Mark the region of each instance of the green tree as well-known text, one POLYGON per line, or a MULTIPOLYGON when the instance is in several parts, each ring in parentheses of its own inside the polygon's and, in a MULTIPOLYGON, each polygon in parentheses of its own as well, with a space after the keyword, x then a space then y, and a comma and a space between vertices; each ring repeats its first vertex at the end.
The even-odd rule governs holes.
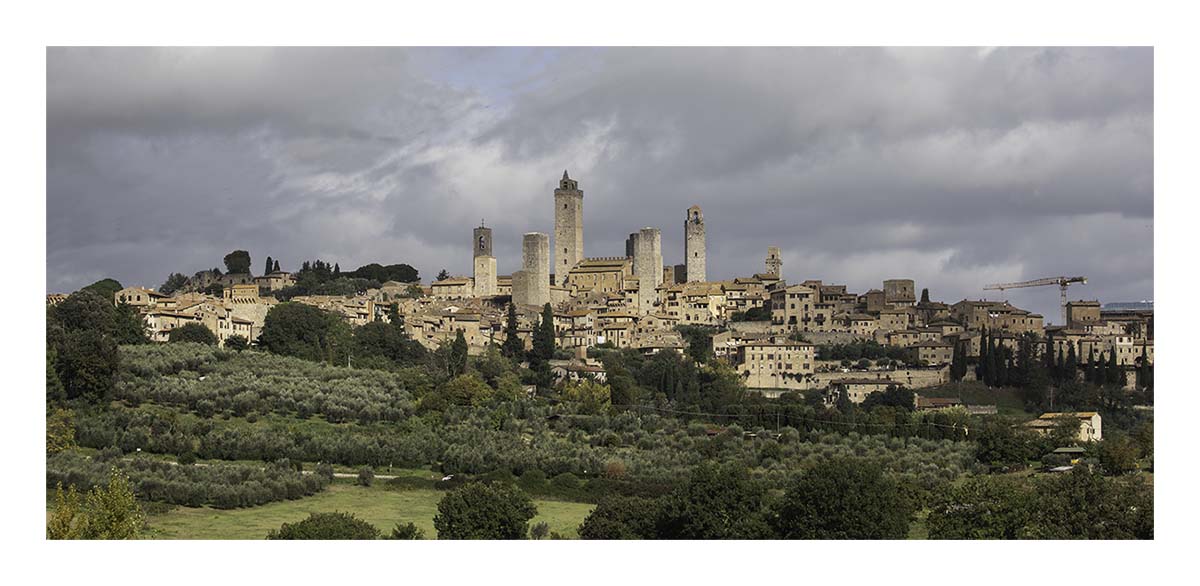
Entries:
POLYGON ((80 291, 90 291, 95 293, 109 303, 115 305, 116 301, 116 293, 125 287, 120 282, 110 278, 105 278, 85 287, 80 291))
POLYGON ((73 410, 57 407, 48 407, 46 418, 46 454, 51 455, 75 447, 75 433, 74 414, 73 410))
POLYGON ((450 405, 469 406, 482 406, 490 400, 495 391, 475 374, 463 374, 447 381, 438 386, 436 390, 422 398, 420 406, 422 411, 438 411, 443 410, 450 405))
POLYGON ((275 306, 267 313, 258 344, 272 353, 315 361, 344 365, 352 338, 349 325, 339 316, 308 305, 285 301, 275 306))
POLYGON ((279 260, 277 258, 274 262, 274 263, 272 271, 275 272, 281 272, 279 260))
POLYGON ((576 405, 579 414, 597 415, 607 413, 611 405, 611 389, 606 385, 589 379, 570 383, 564 386, 561 395, 564 401, 576 405))
POLYGON ((1110 353, 1109 360, 1107 365, 1105 382, 1111 385, 1124 386, 1124 371, 1118 363, 1115 347, 1110 353))
POLYGON ((389 539, 396 540, 421 540, 425 539, 424 531, 411 522, 402 525, 398 522, 390 534, 389 539))
POLYGON ((686 482, 661 499, 655 515, 655 536, 660 539, 765 539, 773 536, 764 514, 766 491, 760 483, 751 478, 747 469, 743 466, 733 464, 722 466, 704 463, 694 469, 686 482))
POLYGON ((47 347, 46 354, 46 400, 48 405, 61 403, 66 400, 67 396, 63 385, 58 373, 57 360, 57 351, 52 347, 47 347))
POLYGON ((443 268, 439 272, 436 277, 436 281, 443 281, 449 278, 450 276, 447 270, 443 268))
POLYGON ((271 540, 371 540, 380 538, 380 531, 368 522, 357 518, 352 513, 333 512, 331 513, 311 513, 309 517, 298 522, 281 524, 280 529, 271 531, 265 539, 271 540))
POLYGON ((187 285, 188 281, 187 277, 180 273, 171 273, 163 284, 159 287, 158 292, 164 295, 171 295, 180 290, 187 285))
POLYGON ((515 304, 509 303, 507 309, 507 315, 504 330, 505 339, 502 344, 501 350, 503 355, 511 360, 518 361, 524 354, 524 347, 518 333, 518 322, 515 304))
POLYGON ((84 398, 91 401, 99 401, 109 394, 115 384, 119 360, 116 336, 116 307, 93 290, 80 290, 47 311, 47 344, 54 353, 54 365, 67 399, 84 398))
POLYGON ((461 329, 456 332, 456 336, 450 347, 449 366, 449 377, 456 377, 464 374, 467 370, 469 350, 462 330, 461 329))
POLYGON ((240 353, 249 348, 249 341, 245 336, 237 335, 229 336, 225 341, 224 348, 240 353))
POLYGON ((271 256, 267 256, 265 265, 263 275, 266 275, 274 271, 274 262, 271 256))
POLYGON ((1100 464, 1106 474, 1115 475, 1123 475, 1137 470, 1138 445, 1127 435, 1109 432, 1099 444, 1098 453, 1100 464))
POLYGON ((438 512, 433 521, 440 539, 522 539, 528 534, 528 522, 537 514, 537 510, 529 496, 515 486, 498 483, 469 483, 449 493, 438 503, 438 512))
POLYGON ((960 484, 953 485, 934 497, 927 520, 930 539, 1018 539, 1031 519, 1035 502, 1035 496, 1031 488, 1010 477, 975 476, 967 478, 960 484))
POLYGON ((602 498, 598 504, 584 520, 578 530, 579 538, 590 540, 619 540, 652 539, 656 536, 654 523, 655 513, 658 502, 653 499, 625 496, 612 495, 602 498))
POLYGON ((427 353, 423 346, 408 335, 403 326, 396 322, 388 323, 377 321, 360 326, 353 331, 353 357, 357 360, 369 358, 383 358, 396 368, 418 365, 425 360, 427 353))
POLYGON ((780 537, 790 539, 904 539, 917 506, 912 497, 877 464, 865 460, 846 458, 836 458, 819 463, 792 483, 783 496, 773 523, 780 537))
POLYGON ((534 329, 532 349, 530 353, 530 368, 534 371, 536 383, 539 388, 549 388, 553 381, 549 361, 553 359, 555 347, 555 334, 553 320, 553 311, 549 303, 544 305, 539 325, 534 329))
POLYGON ((246 274, 250 273, 251 263, 251 258, 248 252, 244 250, 235 250, 225 256, 223 260, 227 274, 246 274))
POLYGON ((1068 382, 1073 382, 1076 380, 1078 371, 1078 358, 1076 354, 1074 343, 1069 343, 1067 356, 1064 365, 1064 369, 1063 379, 1068 382))
POLYGON ((1038 457, 1036 441, 1028 432, 1016 430, 1010 421, 998 418, 987 418, 971 430, 971 437, 976 442, 976 459, 981 463, 1004 469, 1013 469, 1024 468, 1029 460, 1038 457))
POLYGON ((1092 473, 1080 466, 1068 473, 1043 477, 1036 481, 1036 505, 1021 537, 1039 539, 1153 539, 1153 488, 1138 479, 1111 479, 1092 473))
POLYGON ((126 345, 150 343, 147 333, 147 327, 141 313, 136 308, 124 303, 120 303, 115 306, 114 323, 114 336, 117 343, 126 345))
POLYGON ((206 326, 200 323, 189 323, 177 328, 171 330, 168 336, 168 342, 174 343, 176 342, 197 343, 216 346, 218 342, 217 336, 206 326))
POLYGON ((48 516, 47 539, 136 539, 139 535, 144 522, 144 515, 133 493, 128 477, 113 466, 110 470, 108 485, 94 487, 81 500, 73 485, 65 494, 60 483, 57 488, 54 505, 48 516))

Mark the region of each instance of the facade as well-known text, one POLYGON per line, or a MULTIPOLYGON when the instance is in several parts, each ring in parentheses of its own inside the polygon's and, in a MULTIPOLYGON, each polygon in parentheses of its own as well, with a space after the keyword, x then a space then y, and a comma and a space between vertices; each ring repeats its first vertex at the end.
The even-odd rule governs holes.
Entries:
POLYGON ((473 230, 472 246, 473 250, 473 267, 474 295, 478 297, 492 296, 497 295, 497 264, 493 252, 492 229, 484 227, 482 224, 473 230))
POLYGON ((782 278, 781 268, 783 263, 782 261, 779 247, 769 246, 765 264, 765 273, 776 278, 782 278))
POLYGON ((892 279, 883 281, 885 303, 894 307, 908 307, 916 304, 915 289, 915 282, 910 279, 892 279))
POLYGON ((830 385, 829 402, 834 403, 839 397, 844 396, 850 401, 857 404, 862 403, 870 393, 886 391, 889 386, 898 385, 895 381, 886 378, 872 379, 841 378, 831 381, 830 385))
POLYGON ((139 287, 127 287, 115 293, 114 300, 116 304, 125 304, 140 309, 145 309, 154 307, 157 301, 167 297, 150 289, 139 287))
POLYGON ((566 279, 569 273, 584 257, 583 222, 583 191, 579 189, 576 181, 569 178, 565 169, 559 186, 554 192, 555 220, 553 266, 551 271, 561 276, 560 281, 566 279))
POLYGON ((1101 306, 1098 300, 1094 300, 1088 301, 1082 300, 1066 302, 1066 323, 1067 327, 1072 328, 1081 329, 1099 322, 1101 317, 1101 306))
POLYGON ((1050 435, 1057 427, 1062 419, 1076 419, 1079 424, 1079 432, 1077 438, 1079 442, 1102 441, 1102 423, 1100 414, 1096 412, 1064 412, 1060 413, 1044 413, 1038 418, 1023 425, 1041 435, 1050 435))
POLYGON ((777 342, 763 340, 761 341, 748 341, 737 347, 737 368, 749 389, 785 389, 800 390, 809 388, 814 370, 814 346, 808 343, 791 341, 777 342))
POLYGON ((602 257, 585 259, 569 272, 567 281, 572 289, 577 293, 587 292, 618 293, 622 291, 625 280, 633 276, 633 262, 631 258, 623 257, 602 257))
POLYGON ((706 282, 706 258, 705 227, 702 210, 699 205, 693 205, 686 211, 685 226, 685 259, 686 272, 685 277, 687 282, 706 282))
POLYGON ((540 307, 550 302, 550 269, 549 238, 545 233, 532 232, 524 234, 522 249, 523 269, 513 274, 513 301, 520 305, 540 307))
POLYGON ((662 277, 662 265, 661 233, 658 228, 645 227, 636 234, 636 239, 632 234, 635 244, 635 252, 633 266, 634 272, 638 279, 638 308, 641 313, 653 313, 657 300, 657 287, 662 277))

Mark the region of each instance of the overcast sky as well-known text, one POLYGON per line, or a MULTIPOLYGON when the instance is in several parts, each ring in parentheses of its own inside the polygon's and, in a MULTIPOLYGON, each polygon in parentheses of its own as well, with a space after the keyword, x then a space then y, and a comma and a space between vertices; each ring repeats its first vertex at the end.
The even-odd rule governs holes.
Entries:
POLYGON ((217 266, 231 249, 249 249, 257 274, 268 254, 292 271, 305 259, 320 258, 350 269, 369 262, 413 264, 426 282, 442 268, 466 276, 471 270, 471 231, 483 218, 493 230, 500 274, 518 269, 522 232, 553 232, 552 192, 565 168, 584 190, 585 255, 623 255, 625 236, 644 225, 662 228, 664 261, 682 264, 684 210, 700 204, 707 223, 708 277, 713 280, 761 273, 767 246, 782 247, 785 278, 794 283, 812 277, 863 292, 889 278, 912 278, 936 299, 1004 298, 1059 322, 1056 287, 984 294, 984 284, 1060 275, 1089 277, 1071 295, 1108 302, 1153 299, 1153 51, 1146 49, 103 49, 66 48, 47 51, 47 289, 66 293, 104 277, 155 288, 173 271, 188 273, 217 266))

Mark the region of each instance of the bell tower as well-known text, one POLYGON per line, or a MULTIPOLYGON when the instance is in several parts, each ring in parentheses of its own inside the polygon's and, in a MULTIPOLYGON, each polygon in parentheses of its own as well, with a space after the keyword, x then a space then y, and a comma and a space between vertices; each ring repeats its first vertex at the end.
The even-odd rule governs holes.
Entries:
POLYGON ((685 226, 685 250, 686 282, 706 282, 706 257, 705 228, 702 209, 697 205, 693 205, 686 211, 685 226))
POLYGON ((552 250, 552 270, 557 276, 556 280, 559 285, 565 284, 568 272, 583 259, 583 191, 579 189, 576 181, 571 179, 565 169, 559 186, 554 192, 555 218, 554 239, 552 250))

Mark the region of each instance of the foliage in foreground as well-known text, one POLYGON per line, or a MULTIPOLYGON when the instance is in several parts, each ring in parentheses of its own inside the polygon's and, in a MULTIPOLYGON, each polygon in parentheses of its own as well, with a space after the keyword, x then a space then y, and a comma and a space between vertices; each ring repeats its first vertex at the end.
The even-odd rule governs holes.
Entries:
POLYGON ((128 461, 108 461, 107 454, 92 458, 75 452, 67 451, 47 458, 47 486, 62 485, 87 489, 103 483, 110 469, 117 468, 128 477, 126 481, 136 495, 144 500, 196 507, 210 505, 216 508, 230 508, 255 506, 275 501, 301 498, 322 491, 330 481, 319 474, 304 475, 287 461, 261 465, 229 463, 216 463, 204 466, 180 465, 138 456, 128 461))
POLYGON ((107 484, 94 487, 82 497, 74 485, 70 486, 65 492, 61 483, 57 484, 54 501, 47 522, 47 539, 136 539, 143 525, 144 516, 130 486, 129 479, 114 467, 109 469, 107 484))
POLYGON ((940 495, 934 502, 927 520, 931 539, 1153 539, 1153 488, 1138 479, 1110 479, 1078 467, 1069 473, 1025 480, 1008 477, 974 477, 940 495))
POLYGON ((524 539, 528 532, 528 523, 538 512, 529 496, 515 486, 498 483, 469 483, 447 494, 438 505, 438 513, 434 519, 434 525, 437 530, 439 539, 524 539))
POLYGON ((368 522, 357 518, 352 513, 333 512, 331 513, 313 513, 306 519, 293 523, 285 523, 277 530, 273 530, 265 537, 269 540, 371 540, 380 538, 380 531, 368 522))

